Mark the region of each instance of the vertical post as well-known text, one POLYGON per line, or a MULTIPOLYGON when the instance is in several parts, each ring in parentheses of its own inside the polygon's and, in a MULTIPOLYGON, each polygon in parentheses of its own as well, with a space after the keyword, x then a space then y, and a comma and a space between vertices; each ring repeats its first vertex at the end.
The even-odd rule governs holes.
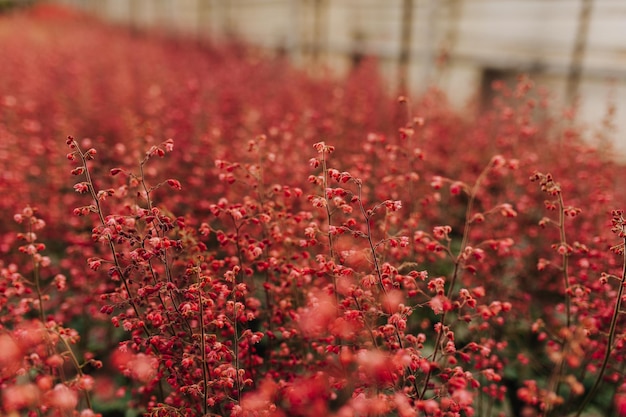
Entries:
POLYGON ((443 41, 438 52, 437 61, 437 84, 445 83, 453 53, 457 43, 459 31, 459 25, 461 14, 461 0, 450 0, 448 3, 448 19, 446 33, 443 41))
POLYGON ((313 66, 317 68, 319 64, 322 47, 323 41, 322 43, 323 24, 322 20, 323 16, 323 11, 325 4, 325 0, 314 0, 313 32, 313 36, 312 55, 313 66))
MULTIPOLYGON (((424 22, 420 36, 422 45, 420 54, 417 58, 420 64, 417 91, 422 94, 426 89, 430 87, 433 80, 433 74, 435 66, 435 57, 436 53, 435 44, 437 37, 436 33, 438 29, 438 25, 436 21, 438 7, 442 4, 437 0, 427 0, 424 5, 424 9, 419 10, 424 17, 424 22)), ((410 63, 407 63, 407 67, 410 67, 410 63)))
POLYGON ((227 0, 229 1, 224 1, 217 3, 222 5, 223 19, 222 32, 222 36, 232 37, 234 29, 233 26, 232 14, 231 1, 233 0, 227 0))
POLYGON ((151 27, 157 26, 160 30, 169 31, 168 22, 168 13, 166 4, 166 0, 158 0, 152 2, 153 10, 153 22, 150 22, 151 27))
POLYGON ((403 0, 402 5, 402 19, 401 28, 400 51, 398 59, 398 86, 400 93, 405 94, 407 93, 408 83, 408 72, 410 60, 410 55, 412 44, 412 35, 414 0, 403 0))
POLYGON ((180 17, 180 10, 181 5, 176 6, 173 2, 173 0, 163 0, 161 7, 161 14, 160 19, 165 28, 168 32, 177 31, 180 17))
POLYGON ((289 11, 291 19, 290 30, 292 32, 292 36, 287 37, 286 41, 286 52, 290 59, 296 61, 300 59, 302 55, 302 33, 301 29, 302 25, 302 19, 301 4, 302 0, 293 0, 289 1, 290 7, 289 11))
POLYGON ((107 1, 106 0, 103 0, 99 1, 95 1, 89 2, 87 6, 87 10, 94 15, 99 16, 97 17, 101 18, 105 15, 104 10, 106 9, 106 5, 107 1))
POLYGON ((197 17, 196 28, 197 32, 196 34, 199 40, 203 40, 206 38, 210 38, 210 26, 209 19, 211 15, 211 5, 210 0, 196 0, 196 19, 197 17))
POLYGON ((139 0, 129 0, 128 5, 128 11, 129 15, 128 17, 128 21, 130 24, 131 30, 135 33, 137 32, 139 28, 138 19, 138 10, 137 1, 139 0))
POLYGON ((581 7, 578 19, 578 26, 575 38, 575 42, 567 77, 565 94, 567 103, 573 106, 577 99, 582 69, 582 65, 586 49, 588 34, 589 24, 592 10, 593 0, 581 0, 581 7))

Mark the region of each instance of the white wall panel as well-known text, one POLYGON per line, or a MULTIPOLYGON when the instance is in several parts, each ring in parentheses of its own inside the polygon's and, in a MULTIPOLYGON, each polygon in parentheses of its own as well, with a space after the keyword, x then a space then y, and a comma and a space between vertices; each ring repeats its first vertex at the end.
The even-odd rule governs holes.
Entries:
MULTIPOLYGON (((393 89, 398 77, 397 63, 401 48, 401 32, 404 0, 57 0, 101 14, 112 21, 132 24, 139 28, 155 26, 177 32, 192 33, 218 40, 232 35, 261 47, 288 52, 297 64, 309 67, 318 63, 333 66, 339 75, 348 70, 356 52, 379 56, 382 71, 393 89)), ((408 82, 413 92, 419 92, 434 81, 449 94, 452 102, 460 105, 476 94, 480 87, 483 71, 487 69, 500 69, 512 74, 516 71, 529 71, 552 87, 557 98, 562 100, 579 24, 579 16, 582 0, 413 0, 413 15, 408 82), (437 58, 446 47, 448 52, 447 66, 437 66, 437 58)), ((586 50, 582 60, 582 79, 579 92, 583 95, 582 116, 596 121, 606 107, 607 97, 610 91, 618 105, 618 124, 625 149, 626 139, 626 0, 593 0, 586 50)))

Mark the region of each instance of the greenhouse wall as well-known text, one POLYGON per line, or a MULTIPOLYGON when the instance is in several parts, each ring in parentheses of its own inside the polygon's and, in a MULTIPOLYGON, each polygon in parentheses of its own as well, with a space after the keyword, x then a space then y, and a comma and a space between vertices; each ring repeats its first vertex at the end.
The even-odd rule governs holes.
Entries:
POLYGON ((82 8, 111 21, 140 28, 154 28, 216 40, 233 36, 273 52, 288 54, 294 62, 313 71, 322 67, 331 69, 338 74, 345 73, 364 56, 376 56, 391 90, 404 85, 411 93, 419 93, 433 85, 447 92, 453 104, 461 105, 487 91, 485 87, 494 75, 513 81, 519 73, 527 73, 538 83, 549 88, 555 99, 565 105, 573 103, 578 96, 583 120, 597 124, 606 113, 609 102, 618 106, 615 121, 620 132, 616 136, 620 145, 626 145, 626 30, 626 2, 618 0, 147 0, 57 0, 62 3, 82 8))

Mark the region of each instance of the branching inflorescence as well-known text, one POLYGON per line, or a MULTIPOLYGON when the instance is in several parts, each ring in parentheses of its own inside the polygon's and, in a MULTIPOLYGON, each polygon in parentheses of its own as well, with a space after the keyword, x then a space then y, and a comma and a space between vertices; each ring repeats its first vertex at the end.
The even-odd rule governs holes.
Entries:
POLYGON ((153 416, 392 416, 409 417, 626 415, 624 320, 624 219, 621 211, 610 211, 626 203, 618 188, 623 168, 585 142, 573 112, 554 117, 545 95, 523 77, 514 87, 495 82, 496 99, 485 109, 452 110, 441 93, 433 90, 418 100, 387 95, 373 63, 365 62, 344 80, 312 79, 279 59, 264 57, 237 43, 218 47, 132 34, 43 5, 37 16, 18 14, 0 20, 0 47, 7 54, 0 79, 0 180, 7 189, 0 205, 7 214, 0 230, 0 409, 4 416, 94 416, 111 410, 153 416), (115 54, 92 48, 86 40, 114 45, 115 54), (66 138, 64 149, 56 139, 76 131, 92 137, 66 138), (23 37, 6 37, 18 27, 23 37))

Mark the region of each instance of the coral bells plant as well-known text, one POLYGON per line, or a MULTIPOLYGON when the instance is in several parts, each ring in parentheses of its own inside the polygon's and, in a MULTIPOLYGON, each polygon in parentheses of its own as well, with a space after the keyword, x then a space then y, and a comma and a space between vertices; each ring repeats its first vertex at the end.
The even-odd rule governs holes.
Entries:
MULTIPOLYGON (((487 106, 452 109, 441 92, 432 90, 419 99, 390 97, 372 62, 365 61, 343 80, 308 77, 281 59, 239 44, 215 45, 110 27, 80 14, 48 5, 0 17, 0 44, 6 58, 0 71, 0 183, 6 190, 0 205, 8 215, 0 219, 0 411, 7 416, 106 416, 122 412, 135 416, 302 416, 497 417, 626 415, 624 289, 624 196, 619 190, 625 167, 609 158, 610 148, 595 149, 571 108, 558 115, 543 91, 523 76, 515 86, 494 82, 495 99, 487 106), (106 42, 111 49, 94 51, 93 44, 106 42)), ((607 136, 608 123, 596 135, 607 136)))
MULTIPOLYGON (((179 180, 169 179, 153 186, 148 185, 143 170, 151 157, 162 156, 174 149, 171 139, 149 149, 140 163, 138 175, 115 167, 110 175, 127 177, 128 185, 121 193, 131 193, 134 204, 125 206, 123 214, 105 214, 103 206, 104 201, 115 196, 115 189, 98 190, 94 184, 88 163, 97 154, 93 147, 84 152, 74 138, 68 137, 67 144, 71 150, 67 158, 79 164, 71 173, 84 178, 73 187, 77 192, 91 195, 91 204, 74 209, 74 215, 84 216, 94 213, 98 221, 92 232, 92 239, 107 246, 107 257, 93 257, 88 259, 89 267, 96 271, 104 267, 113 286, 110 292, 101 295, 107 302, 100 311, 112 315, 112 324, 128 332, 130 337, 119 345, 113 360, 124 374, 140 383, 136 393, 149 401, 151 415, 168 414, 169 407, 192 403, 189 412, 207 414, 210 403, 221 407, 225 397, 238 398, 244 382, 243 375, 238 368, 238 339, 237 322, 242 319, 247 322, 246 309, 237 299, 237 290, 245 294, 245 285, 238 286, 235 278, 239 267, 233 266, 222 282, 215 282, 193 258, 181 264, 177 255, 185 246, 178 235, 185 227, 184 219, 171 216, 153 204, 152 193, 165 184, 176 190, 182 190, 179 180), (223 309, 222 313, 205 317, 207 302, 205 292, 214 291, 220 294, 219 299, 211 299, 211 305, 216 303, 223 309), (231 332, 233 337, 222 344, 222 336, 231 332), (210 374, 219 374, 219 381, 213 378, 210 374)), ((192 242, 190 250, 196 252, 204 245, 192 242)))
POLYGON ((55 310, 61 308, 59 300, 67 289, 66 278, 63 274, 49 275, 51 260, 45 253, 46 245, 38 241, 37 234, 46 226, 45 221, 38 217, 35 209, 27 206, 21 212, 14 215, 14 220, 25 228, 23 232, 16 235, 21 244, 18 249, 29 260, 21 271, 15 262, 2 267, 2 307, 6 312, 2 319, 2 332, 0 336, 0 347, 3 353, 0 362, 0 375, 3 386, 2 397, 3 411, 8 415, 19 415, 26 410, 38 410, 39 415, 66 415, 74 410, 82 410, 80 414, 86 416, 95 415, 92 409, 91 392, 94 387, 94 378, 84 372, 85 367, 98 368, 103 365, 88 352, 84 352, 81 359, 76 354, 76 347, 81 337, 76 329, 66 327, 55 319, 58 315, 55 310))

